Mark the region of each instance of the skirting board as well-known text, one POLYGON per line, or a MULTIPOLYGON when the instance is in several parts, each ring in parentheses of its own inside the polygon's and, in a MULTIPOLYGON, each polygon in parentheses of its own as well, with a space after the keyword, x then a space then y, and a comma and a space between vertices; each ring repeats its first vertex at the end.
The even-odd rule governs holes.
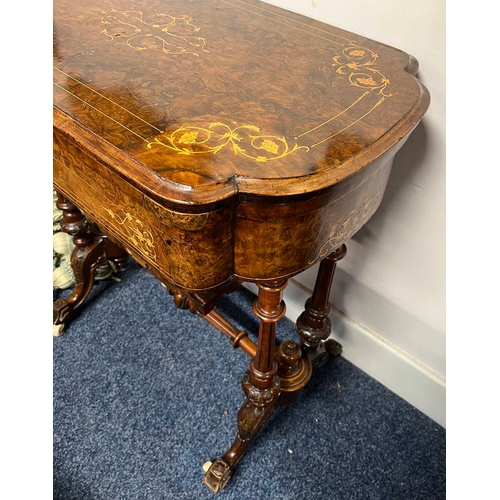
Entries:
MULTIPOLYGON (((446 387, 445 378, 385 339, 379 334, 369 329, 332 306, 330 317, 332 324, 332 332, 331 337, 341 343, 343 350, 342 355, 346 359, 435 421, 441 426, 446 427, 446 387)), ((310 295, 310 291, 292 279, 283 293, 287 309, 286 316, 294 322, 303 311, 305 302, 310 295)), ((246 287, 255 293, 259 292, 256 285, 245 283, 246 287)))

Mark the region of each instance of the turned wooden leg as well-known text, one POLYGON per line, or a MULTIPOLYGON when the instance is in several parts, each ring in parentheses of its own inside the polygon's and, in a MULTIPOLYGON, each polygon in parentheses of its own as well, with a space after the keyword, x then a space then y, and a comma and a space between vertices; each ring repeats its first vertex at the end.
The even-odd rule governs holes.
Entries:
POLYGON ((62 333, 65 323, 88 296, 93 286, 96 267, 104 263, 106 259, 105 238, 101 236, 94 236, 91 232, 89 223, 79 209, 62 195, 58 193, 57 207, 63 212, 63 219, 61 223, 62 230, 72 236, 75 247, 71 256, 71 264, 75 279, 75 286, 70 296, 64 299, 57 299, 53 305, 53 315, 54 335, 58 336, 62 333))
POLYGON ((246 398, 238 414, 238 429, 237 436, 232 446, 224 456, 214 461, 210 466, 203 480, 206 485, 215 493, 221 490, 230 478, 231 472, 274 412, 280 393, 280 379, 277 373, 277 364, 275 360, 275 339, 276 323, 285 316, 285 305, 282 299, 282 292, 286 285, 287 281, 281 281, 264 285, 259 283, 259 294, 253 306, 254 313, 260 318, 260 326, 256 354, 250 363, 249 369, 245 374, 242 381, 242 385, 246 398))
POLYGON ((345 245, 341 245, 321 262, 312 296, 306 302, 304 311, 297 320, 296 327, 298 332, 301 337, 301 346, 311 360, 314 366, 322 364, 330 356, 336 356, 340 354, 342 349, 341 345, 333 339, 327 340, 331 331, 331 323, 329 317, 330 308, 329 297, 337 262, 345 256, 347 251, 345 245))

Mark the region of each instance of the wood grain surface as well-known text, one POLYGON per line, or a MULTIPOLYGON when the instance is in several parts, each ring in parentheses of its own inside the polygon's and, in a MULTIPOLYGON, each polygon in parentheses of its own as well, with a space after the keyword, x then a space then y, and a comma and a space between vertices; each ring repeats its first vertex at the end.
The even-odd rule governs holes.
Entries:
POLYGON ((367 221, 381 203, 394 156, 425 113, 430 101, 428 92, 415 77, 419 65, 414 58, 397 49, 254 0, 130 0, 98 1, 54 0, 54 186, 130 252, 167 281, 186 290, 207 290, 235 278, 250 281, 285 279, 313 265, 349 239, 367 221))
MULTIPOLYGON (((232 183, 235 190, 269 194, 303 192, 324 188, 360 169, 404 136, 417 124, 428 103, 428 95, 419 83, 405 69, 415 72, 415 62, 405 53, 376 42, 259 2, 238 0, 98 1, 55 0, 54 98, 56 107, 136 160, 163 179, 194 188, 210 185, 232 183), (380 141, 381 148, 372 147, 380 141)), ((223 186, 219 197, 228 196, 223 186)))

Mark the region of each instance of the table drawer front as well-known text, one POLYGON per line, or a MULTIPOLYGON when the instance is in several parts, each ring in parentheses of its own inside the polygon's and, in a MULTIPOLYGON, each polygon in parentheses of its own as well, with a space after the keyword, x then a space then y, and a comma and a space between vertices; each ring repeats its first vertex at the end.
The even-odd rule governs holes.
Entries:
POLYGON ((267 217, 255 218, 256 208, 240 206, 236 222, 235 251, 235 275, 244 280, 264 280, 295 275, 313 265, 328 255, 354 235, 371 217, 381 203, 392 165, 392 157, 369 178, 348 192, 339 192, 339 196, 332 196, 323 206, 319 207, 307 200, 297 203, 294 208, 298 214, 290 217, 290 207, 286 205, 276 205, 272 210, 266 209, 267 217), (253 238, 245 238, 250 233, 253 238), (252 259, 248 259, 247 255, 252 255, 252 259))
POLYGON ((75 146, 56 134, 54 141, 54 185, 99 225, 102 230, 119 241, 135 258, 153 268, 163 277, 175 284, 188 289, 198 290, 211 288, 230 278, 232 266, 231 210, 227 208, 200 214, 191 214, 171 210, 149 198, 104 165, 84 153, 75 146))

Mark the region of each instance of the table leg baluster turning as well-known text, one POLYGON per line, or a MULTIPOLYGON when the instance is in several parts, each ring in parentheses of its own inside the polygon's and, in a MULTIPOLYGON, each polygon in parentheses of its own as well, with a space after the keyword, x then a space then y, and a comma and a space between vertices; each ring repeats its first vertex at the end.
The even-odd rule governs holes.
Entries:
POLYGON ((318 272, 312 296, 306 302, 304 311, 297 320, 297 330, 302 340, 302 347, 313 361, 314 366, 318 366, 324 362, 330 356, 335 356, 340 355, 342 349, 339 343, 333 339, 329 339, 331 331, 331 322, 329 318, 330 310, 330 293, 337 262, 345 257, 347 251, 345 243, 321 261, 318 272))

